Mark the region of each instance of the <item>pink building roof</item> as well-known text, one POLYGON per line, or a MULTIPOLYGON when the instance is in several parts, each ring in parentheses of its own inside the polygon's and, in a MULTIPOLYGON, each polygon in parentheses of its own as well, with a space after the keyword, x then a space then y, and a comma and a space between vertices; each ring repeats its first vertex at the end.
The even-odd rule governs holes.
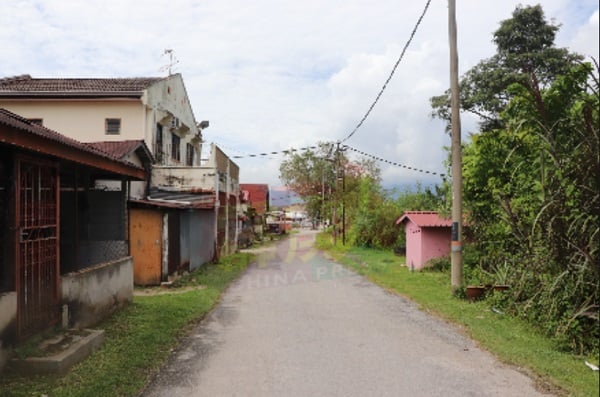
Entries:
POLYGON ((396 224, 400 224, 407 219, 414 223, 420 227, 452 227, 452 220, 450 219, 440 217, 439 213, 435 211, 406 211, 396 222, 396 224))

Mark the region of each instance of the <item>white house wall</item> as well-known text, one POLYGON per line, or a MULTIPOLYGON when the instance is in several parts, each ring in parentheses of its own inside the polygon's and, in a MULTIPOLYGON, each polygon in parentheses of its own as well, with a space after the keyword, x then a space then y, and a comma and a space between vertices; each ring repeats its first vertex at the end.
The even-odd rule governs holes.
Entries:
POLYGON ((183 190, 195 188, 206 190, 215 190, 215 172, 214 168, 208 167, 199 167, 155 166, 152 170, 152 185, 159 188, 171 188, 177 190, 183 190))
POLYGON ((95 100, 22 100, 12 99, 0 101, 0 106, 26 118, 35 119, 41 118, 45 127, 82 142, 137 140, 144 139, 145 117, 145 111, 142 102, 136 99, 122 99, 109 101, 95 100), (121 119, 121 134, 107 135, 105 131, 105 118, 116 118, 121 119))
POLYGON ((155 141, 156 123, 163 124, 163 150, 165 154, 167 164, 171 164, 170 141, 173 133, 180 137, 181 164, 185 164, 186 156, 186 144, 189 143, 197 149, 193 165, 199 165, 201 150, 199 132, 193 112, 181 75, 175 74, 148 87, 142 99, 146 107, 145 122, 146 130, 144 139, 151 152, 156 154, 155 141), (182 128, 172 131, 168 128, 173 117, 179 119, 182 128))
POLYGON ((148 108, 157 112, 149 115, 153 118, 148 120, 149 124, 159 122, 166 112, 170 113, 177 118, 190 129, 190 135, 197 134, 198 130, 192 109, 180 74, 175 74, 148 87, 145 95, 142 99, 148 108))

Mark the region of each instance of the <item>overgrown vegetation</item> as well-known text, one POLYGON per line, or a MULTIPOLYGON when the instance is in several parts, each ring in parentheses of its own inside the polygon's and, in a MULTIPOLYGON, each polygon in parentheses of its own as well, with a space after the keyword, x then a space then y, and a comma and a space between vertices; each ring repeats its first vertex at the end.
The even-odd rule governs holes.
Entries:
POLYGON ((105 340, 101 348, 86 360, 73 368, 66 376, 59 378, 44 376, 24 378, 10 373, 3 373, 0 379, 0 397, 15 397, 50 396, 54 397, 127 396, 137 396, 150 377, 164 362, 188 327, 198 321, 214 306, 223 290, 245 269, 251 258, 250 254, 237 254, 222 259, 219 264, 206 265, 184 277, 178 282, 183 286, 205 286, 200 289, 193 289, 180 294, 175 288, 172 294, 165 294, 134 297, 134 302, 97 327, 105 330, 105 340))
MULTIPOLYGON (((462 107, 482 116, 481 128, 464 147, 464 204, 468 214, 473 244, 466 248, 466 274, 496 273, 497 269, 510 267, 506 282, 512 285, 510 299, 505 300, 504 309, 534 323, 568 350, 580 353, 599 350, 600 332, 599 320, 600 228, 600 174, 599 95, 598 66, 582 62, 582 57, 554 46, 554 38, 559 27, 546 23, 541 6, 525 7, 519 6, 494 34, 497 52, 492 58, 482 61, 466 73, 462 81, 462 107)), ((446 117, 448 100, 447 95, 431 99, 437 116, 446 117)))
POLYGON ((333 246, 330 235, 323 233, 317 237, 317 246, 331 253, 335 259, 382 286, 414 301, 424 310, 435 314, 460 325, 463 330, 483 347, 499 357, 502 361, 528 370, 536 382, 543 388, 559 395, 582 396, 580 397, 598 396, 599 373, 589 369, 585 364, 586 360, 598 365, 598 356, 591 354, 582 356, 564 352, 557 348, 556 343, 540 333, 538 329, 523 319, 507 315, 498 305, 508 298, 506 293, 491 293, 486 300, 472 303, 453 295, 449 281, 448 259, 437 260, 435 264, 439 271, 430 268, 424 271, 412 272, 402 265, 406 258, 396 256, 389 250, 368 249, 363 247, 333 246))

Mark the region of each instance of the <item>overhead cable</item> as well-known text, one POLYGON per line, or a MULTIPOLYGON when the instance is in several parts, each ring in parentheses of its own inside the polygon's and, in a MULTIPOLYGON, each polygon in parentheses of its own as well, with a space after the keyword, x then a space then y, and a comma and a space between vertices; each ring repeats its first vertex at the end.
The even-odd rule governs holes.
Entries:
POLYGON ((395 166, 407 169, 412 171, 434 175, 438 175, 443 178, 447 175, 443 173, 439 173, 427 170, 420 169, 395 162, 381 158, 377 156, 364 152, 344 144, 344 148, 346 148, 362 155, 366 157, 369 157, 375 160, 389 164, 395 166))
POLYGON ((241 155, 231 156, 231 158, 236 159, 255 157, 261 157, 282 154, 291 154, 298 151, 304 151, 318 148, 318 146, 305 146, 307 147, 296 148, 284 149, 286 150, 268 152, 258 153, 253 154, 241 155))
POLYGON ((338 142, 342 143, 350 139, 357 131, 362 125, 370 114, 373 109, 379 100, 386 88, 388 84, 391 80, 397 68, 404 56, 407 49, 411 43, 415 35, 417 30, 421 23, 429 7, 431 0, 427 0, 423 11, 417 21, 412 31, 410 36, 403 49, 390 74, 383 85, 372 104, 370 106, 368 110, 353 130, 343 139, 338 142))

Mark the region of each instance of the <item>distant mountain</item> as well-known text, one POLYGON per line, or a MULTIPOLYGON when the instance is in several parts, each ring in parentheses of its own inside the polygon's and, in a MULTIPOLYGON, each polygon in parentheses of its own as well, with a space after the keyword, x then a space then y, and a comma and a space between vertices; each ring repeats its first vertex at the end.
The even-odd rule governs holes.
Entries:
POLYGON ((283 207, 303 203, 303 200, 294 192, 290 190, 284 186, 278 187, 270 187, 270 207, 283 207))

